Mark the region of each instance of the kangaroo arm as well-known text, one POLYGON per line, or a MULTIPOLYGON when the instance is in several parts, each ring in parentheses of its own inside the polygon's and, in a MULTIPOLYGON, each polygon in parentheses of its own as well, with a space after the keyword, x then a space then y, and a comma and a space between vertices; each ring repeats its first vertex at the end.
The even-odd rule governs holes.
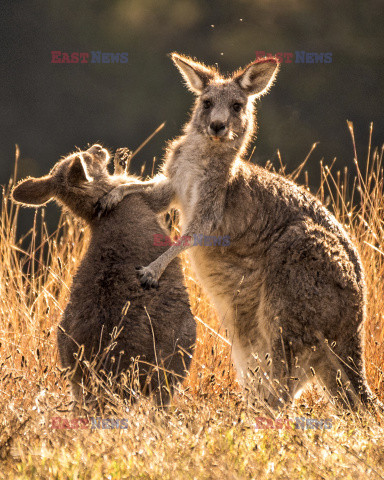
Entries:
POLYGON ((206 222, 203 224, 200 222, 191 220, 193 221, 187 226, 183 235, 178 242, 173 245, 155 260, 146 267, 136 267, 137 274, 143 287, 147 289, 152 288, 157 288, 160 277, 171 261, 184 251, 195 246, 192 240, 194 235, 201 234, 208 235, 212 229, 212 225, 206 222))
POLYGON ((143 191, 142 196, 153 212, 157 214, 165 212, 169 210, 175 198, 175 193, 172 185, 170 181, 164 177, 164 178, 157 182, 150 188, 143 191))
MULTIPOLYGON (((128 195, 134 193, 142 193, 147 191, 157 185, 159 186, 153 196, 157 198, 159 197, 163 186, 170 182, 162 174, 147 181, 138 181, 120 185, 111 190, 111 191, 98 200, 95 206, 95 211, 99 216, 106 214, 114 208, 128 195)), ((155 204, 155 199, 151 202, 155 204)), ((164 200, 160 203, 165 203, 164 200)), ((169 192, 167 192, 167 193, 169 197, 169 192)))

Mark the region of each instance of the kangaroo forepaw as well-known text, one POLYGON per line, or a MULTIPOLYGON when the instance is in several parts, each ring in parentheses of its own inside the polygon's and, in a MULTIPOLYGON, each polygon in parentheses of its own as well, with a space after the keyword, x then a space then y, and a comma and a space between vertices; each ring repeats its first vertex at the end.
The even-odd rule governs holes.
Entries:
POLYGON ((153 270, 149 267, 143 267, 139 266, 141 267, 136 267, 136 272, 141 284, 142 285, 144 289, 157 288, 158 288, 159 284, 158 277, 153 270))
POLYGON ((117 206, 121 201, 124 197, 121 190, 117 187, 111 191, 98 200, 98 201, 95 205, 95 213, 99 218, 103 215, 107 214, 117 206))

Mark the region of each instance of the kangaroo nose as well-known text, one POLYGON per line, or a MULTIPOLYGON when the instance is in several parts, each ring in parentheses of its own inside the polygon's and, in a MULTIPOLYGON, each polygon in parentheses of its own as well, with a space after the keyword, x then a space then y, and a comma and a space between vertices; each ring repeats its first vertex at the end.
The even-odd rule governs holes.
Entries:
POLYGON ((90 147, 87 151, 89 154, 95 156, 93 157, 97 159, 100 161, 105 162, 109 160, 109 155, 108 151, 98 144, 94 144, 94 145, 90 147))
POLYGON ((224 123, 219 121, 215 121, 210 124, 210 128, 212 132, 213 132, 217 135, 218 134, 224 130, 225 130, 225 125, 224 123))
POLYGON ((103 147, 102 146, 98 144, 94 144, 93 146, 88 149, 88 152, 92 153, 96 153, 96 154, 101 152, 103 149, 103 147))

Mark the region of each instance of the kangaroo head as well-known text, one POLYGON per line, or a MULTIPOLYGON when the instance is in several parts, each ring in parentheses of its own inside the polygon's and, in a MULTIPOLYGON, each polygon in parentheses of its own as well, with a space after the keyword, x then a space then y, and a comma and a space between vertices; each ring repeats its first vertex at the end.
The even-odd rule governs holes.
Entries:
POLYGON ((87 150, 74 153, 56 163, 49 174, 40 178, 29 178, 22 181, 14 188, 12 194, 15 201, 27 206, 40 206, 53 199, 67 207, 76 214, 88 220, 92 219, 94 206, 98 199, 113 188, 109 179, 110 177, 107 170, 107 165, 109 158, 109 152, 96 143, 87 150))
POLYGON ((226 78, 221 75, 217 69, 203 65, 177 53, 172 53, 172 59, 182 75, 188 87, 197 97, 191 120, 187 128, 191 128, 200 134, 206 137, 208 141, 218 144, 225 142, 231 142, 231 146, 237 148, 244 147, 254 131, 254 100, 267 92, 275 79, 279 66, 278 60, 274 58, 259 59, 253 62, 226 78))

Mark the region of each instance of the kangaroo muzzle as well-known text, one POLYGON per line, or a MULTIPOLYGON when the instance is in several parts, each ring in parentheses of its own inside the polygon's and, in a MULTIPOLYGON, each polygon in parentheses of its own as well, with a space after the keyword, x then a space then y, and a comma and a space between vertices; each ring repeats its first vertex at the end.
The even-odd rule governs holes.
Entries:
POLYGON ((109 158, 109 154, 107 150, 102 147, 102 146, 98 144, 94 144, 94 145, 90 147, 87 151, 90 154, 96 156, 99 160, 104 161, 105 161, 109 158))
POLYGON ((219 121, 215 121, 211 122, 208 128, 208 133, 211 137, 218 138, 222 137, 226 135, 228 130, 226 125, 223 122, 219 121))

